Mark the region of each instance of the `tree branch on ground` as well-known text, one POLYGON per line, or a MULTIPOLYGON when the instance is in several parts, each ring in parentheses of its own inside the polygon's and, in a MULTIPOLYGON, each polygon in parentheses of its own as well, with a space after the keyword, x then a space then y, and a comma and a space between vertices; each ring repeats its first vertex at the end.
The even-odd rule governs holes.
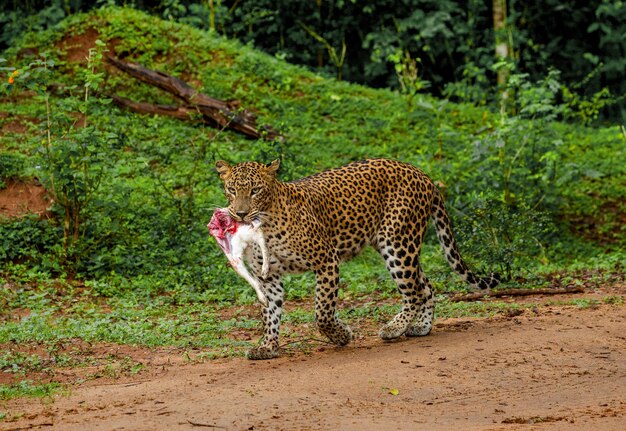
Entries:
POLYGON ((250 138, 272 140, 282 136, 270 126, 258 127, 256 123, 256 115, 239 105, 239 101, 231 101, 227 102, 211 97, 199 92, 184 81, 168 74, 146 68, 138 64, 121 60, 111 55, 107 55, 105 60, 120 70, 138 79, 143 82, 172 94, 183 102, 181 106, 161 105, 132 101, 113 94, 106 94, 119 106, 140 113, 163 115, 170 116, 183 120, 192 120, 200 116, 204 122, 216 127, 222 127, 236 131, 250 138), (194 117, 194 113, 200 114, 194 117))
POLYGON ((572 294, 570 293, 583 293, 585 289, 581 286, 573 286, 575 287, 557 288, 522 289, 504 289, 495 291, 483 292, 475 292, 463 295, 454 296, 449 299, 452 302, 473 301, 481 299, 488 296, 491 297, 518 296, 543 295, 572 294))

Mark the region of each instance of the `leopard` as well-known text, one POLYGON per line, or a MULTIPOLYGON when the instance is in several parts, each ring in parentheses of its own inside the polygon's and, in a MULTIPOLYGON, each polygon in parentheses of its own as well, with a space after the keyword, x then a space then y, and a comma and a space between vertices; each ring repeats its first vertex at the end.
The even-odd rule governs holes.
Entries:
POLYGON ((488 291, 500 282, 496 273, 481 277, 472 272, 459 252, 442 193, 433 181, 420 169, 406 162, 383 158, 372 158, 354 162, 291 181, 281 181, 277 175, 280 165, 279 158, 267 164, 253 161, 232 164, 223 160, 216 161, 215 167, 223 186, 229 215, 238 222, 249 223, 260 221, 269 256, 269 270, 265 277, 260 277, 264 260, 259 246, 248 247, 245 257, 252 270, 258 276, 267 297, 267 305, 262 307, 261 318, 263 326, 263 338, 245 354, 252 360, 271 359, 279 356, 279 333, 285 298, 283 275, 313 271, 316 280, 314 305, 315 321, 318 331, 335 345, 346 346, 354 337, 352 329, 339 319, 336 312, 340 285, 339 270, 340 263, 352 259, 367 246, 373 247, 381 256, 401 296, 401 310, 379 330, 379 335, 385 342, 402 337, 419 337, 428 335, 432 330, 435 308, 433 289, 420 264, 420 253, 428 223, 432 218, 438 239, 450 266, 473 290, 488 291))

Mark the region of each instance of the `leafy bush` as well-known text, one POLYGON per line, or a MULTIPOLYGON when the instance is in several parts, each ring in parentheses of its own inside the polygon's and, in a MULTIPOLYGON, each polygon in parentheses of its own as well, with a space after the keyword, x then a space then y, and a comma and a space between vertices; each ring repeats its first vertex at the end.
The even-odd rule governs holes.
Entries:
POLYGON ((53 252, 55 244, 57 243, 57 228, 46 220, 41 220, 38 216, 32 215, 18 219, 0 219, 0 260, 5 262, 10 261, 19 262, 30 261, 36 264, 41 262, 41 256, 53 252))
POLYGON ((0 151, 0 189, 6 187, 5 181, 8 180, 21 177, 23 175, 25 167, 25 161, 26 157, 17 153, 0 151))
MULTIPOLYGON (((535 83, 531 82, 527 74, 515 74, 510 77, 507 89, 509 95, 508 108, 512 113, 502 112, 486 134, 473 142, 474 150, 473 156, 478 163, 481 176, 479 180, 481 190, 491 190, 499 194, 498 200, 509 206, 514 207, 522 202, 527 202, 530 206, 554 211, 558 210, 560 201, 557 185, 570 175, 573 167, 566 164, 560 148, 564 142, 558 131, 552 126, 557 117, 566 109, 565 105, 557 102, 557 97, 560 93, 559 72, 551 71, 546 78, 535 83)), ((476 189, 477 184, 473 184, 471 189, 476 189)))
POLYGON ((497 194, 487 192, 474 195, 460 217, 456 217, 455 231, 462 246, 474 260, 481 273, 497 273, 509 281, 514 275, 527 272, 528 268, 533 268, 547 262, 547 251, 558 236, 556 227, 548 214, 534 209, 521 199, 514 205, 505 204, 497 194))

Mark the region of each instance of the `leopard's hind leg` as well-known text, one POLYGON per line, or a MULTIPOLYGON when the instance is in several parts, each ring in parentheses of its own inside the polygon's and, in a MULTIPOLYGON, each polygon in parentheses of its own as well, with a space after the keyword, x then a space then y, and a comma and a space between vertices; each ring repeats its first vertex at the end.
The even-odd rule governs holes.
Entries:
POLYGON ((435 304, 432 285, 419 266, 418 281, 424 288, 424 292, 428 292, 426 299, 421 305, 415 321, 410 326, 404 334, 409 337, 426 336, 431 332, 434 316, 435 304))
MULTIPOLYGON (((432 325, 433 304, 431 287, 420 268, 419 259, 422 238, 425 224, 415 220, 398 230, 384 232, 380 235, 377 248, 385 261, 386 265, 402 296, 402 309, 393 319, 382 327, 379 334, 384 340, 388 340, 400 337, 408 331, 412 332, 412 324, 417 321, 424 321, 425 326, 432 325), (430 313, 430 322, 425 318, 430 313), (394 234, 401 231, 402 235, 394 234)), ((398 226, 397 222, 392 225, 398 226)))

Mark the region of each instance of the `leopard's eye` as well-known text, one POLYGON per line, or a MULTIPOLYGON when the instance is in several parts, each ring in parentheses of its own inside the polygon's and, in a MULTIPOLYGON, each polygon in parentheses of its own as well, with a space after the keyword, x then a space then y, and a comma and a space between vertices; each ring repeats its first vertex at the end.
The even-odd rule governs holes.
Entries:
POLYGON ((251 189, 250 194, 251 196, 258 195, 256 194, 260 193, 261 189, 262 188, 256 187, 251 189))
POLYGON ((235 194, 236 196, 236 189, 233 187, 229 187, 226 189, 227 193, 228 193, 234 196, 235 194))

